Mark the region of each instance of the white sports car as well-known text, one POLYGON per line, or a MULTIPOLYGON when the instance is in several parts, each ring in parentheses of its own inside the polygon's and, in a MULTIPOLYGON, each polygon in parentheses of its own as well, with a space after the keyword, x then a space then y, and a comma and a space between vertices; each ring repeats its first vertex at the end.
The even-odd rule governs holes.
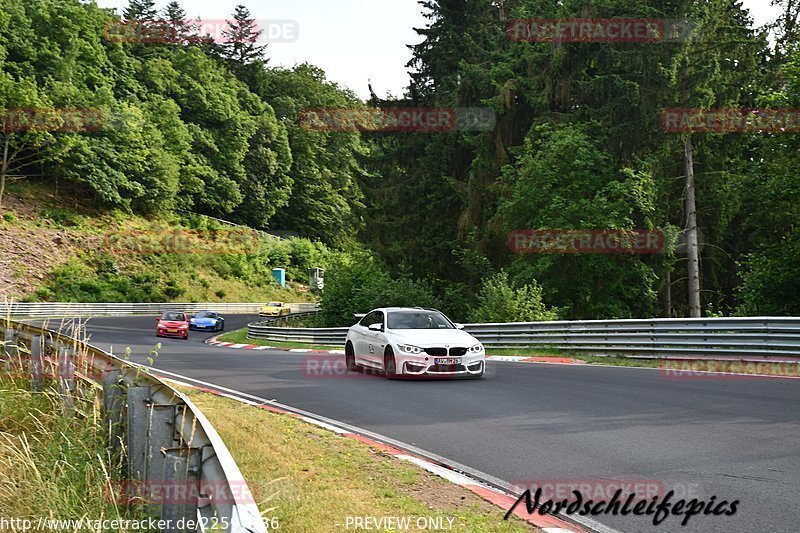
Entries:
POLYGON ((355 371, 362 367, 383 371, 389 379, 401 376, 457 376, 481 378, 485 370, 485 353, 483 345, 470 334, 462 330, 463 326, 453 323, 442 313, 434 309, 390 307, 376 309, 368 313, 356 324, 350 328, 346 338, 345 359, 348 370, 355 371))

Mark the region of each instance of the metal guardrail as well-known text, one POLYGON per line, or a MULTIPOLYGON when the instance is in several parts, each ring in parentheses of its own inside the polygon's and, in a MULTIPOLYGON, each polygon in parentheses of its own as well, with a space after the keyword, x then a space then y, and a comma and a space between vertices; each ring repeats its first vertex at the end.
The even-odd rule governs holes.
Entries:
POLYGON ((102 391, 104 420, 112 453, 119 458, 123 448, 127 454, 127 481, 121 482, 122 497, 144 498, 149 508, 163 520, 171 520, 171 531, 226 531, 232 533, 267 533, 267 527, 233 458, 212 425, 190 400, 160 379, 148 373, 148 368, 125 361, 77 339, 74 331, 64 334, 26 324, 4 321, 3 348, 0 352, 0 372, 25 373, 35 390, 42 390, 47 379, 56 381, 67 415, 73 405, 77 379, 87 382, 102 391), (177 527, 181 518, 184 525, 191 523, 197 527, 177 527))
POLYGON ((176 211, 183 213, 201 217, 206 219, 213 220, 221 224, 233 227, 241 228, 241 229, 257 233, 268 239, 283 240, 283 238, 270 232, 254 228, 211 216, 186 210, 179 209, 176 211))
MULTIPOLYGON (((0 316, 21 317, 73 317, 155 315, 167 310, 194 312, 204 310, 211 310, 224 314, 257 314, 259 310, 266 303, 113 303, 44 302, 43 302, 14 302, 10 303, 0 303, 0 316)), ((312 303, 289 303, 288 306, 294 311, 299 312, 312 311, 318 309, 318 304, 312 303)))
POLYGON ((282 317, 264 317, 257 323, 265 326, 277 324, 281 324, 290 319, 300 319, 318 315, 320 310, 315 309, 314 310, 294 312, 291 313, 282 317))
MULTIPOLYGON (((728 318, 666 319, 528 322, 509 323, 465 324, 464 329, 489 347, 502 348, 536 347, 585 352, 590 354, 661 358, 686 356, 711 358, 715 356, 765 358, 782 358, 790 360, 800 357, 800 317, 738 317, 728 318)), ((348 328, 281 328, 255 322, 248 325, 248 337, 277 341, 305 342, 343 346, 348 328)))

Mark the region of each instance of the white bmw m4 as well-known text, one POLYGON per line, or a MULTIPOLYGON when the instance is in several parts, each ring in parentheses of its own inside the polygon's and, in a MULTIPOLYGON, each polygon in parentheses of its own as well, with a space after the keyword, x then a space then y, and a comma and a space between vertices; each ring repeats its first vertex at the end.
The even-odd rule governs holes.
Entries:
POLYGON ((444 376, 481 378, 485 371, 485 353, 483 345, 473 336, 462 330, 463 326, 453 323, 442 313, 434 309, 417 308, 388 307, 375 309, 363 316, 360 321, 349 329, 345 345, 345 359, 348 370, 354 371, 364 368, 382 371, 389 378, 404 376, 444 376))

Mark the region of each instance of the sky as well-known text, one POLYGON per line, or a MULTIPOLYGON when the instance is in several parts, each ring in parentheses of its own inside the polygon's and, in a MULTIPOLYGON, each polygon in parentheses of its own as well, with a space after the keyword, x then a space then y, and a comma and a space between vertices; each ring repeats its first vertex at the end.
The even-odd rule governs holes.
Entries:
MULTIPOLYGON (((181 4, 190 18, 221 19, 230 18, 237 4, 242 3, 248 7, 254 20, 289 21, 298 30, 294 36, 288 31, 279 31, 287 38, 269 44, 267 54, 271 65, 290 67, 298 63, 308 62, 324 69, 328 79, 352 90, 363 99, 369 98, 368 80, 379 97, 390 95, 401 96, 408 82, 406 65, 412 56, 406 45, 419 43, 421 39, 414 31, 414 27, 424 27, 428 21, 422 16, 422 9, 416 0, 182 0, 181 4)), ((743 0, 758 26, 772 20, 778 11, 770 5, 770 0, 743 0)), ((117 8, 119 12, 128 4, 128 0, 96 0, 101 7, 117 8)), ((162 8, 168 0, 157 0, 157 7, 162 8)))

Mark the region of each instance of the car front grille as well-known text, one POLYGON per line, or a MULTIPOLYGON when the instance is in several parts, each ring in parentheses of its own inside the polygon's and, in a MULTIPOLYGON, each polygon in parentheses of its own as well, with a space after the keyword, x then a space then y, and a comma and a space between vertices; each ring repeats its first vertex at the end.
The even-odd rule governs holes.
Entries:
POLYGON ((428 372, 433 373, 443 373, 458 372, 462 372, 466 371, 466 367, 463 365, 432 365, 428 367, 428 372))
POLYGON ((449 349, 441 347, 431 348, 425 348, 425 353, 432 356, 437 357, 464 357, 467 353, 467 349, 461 346, 456 346, 449 349))
POLYGON ((453 347, 449 349, 444 347, 431 347, 424 350, 429 355, 436 357, 460 357, 464 356, 467 352, 467 348, 463 347, 453 347))

